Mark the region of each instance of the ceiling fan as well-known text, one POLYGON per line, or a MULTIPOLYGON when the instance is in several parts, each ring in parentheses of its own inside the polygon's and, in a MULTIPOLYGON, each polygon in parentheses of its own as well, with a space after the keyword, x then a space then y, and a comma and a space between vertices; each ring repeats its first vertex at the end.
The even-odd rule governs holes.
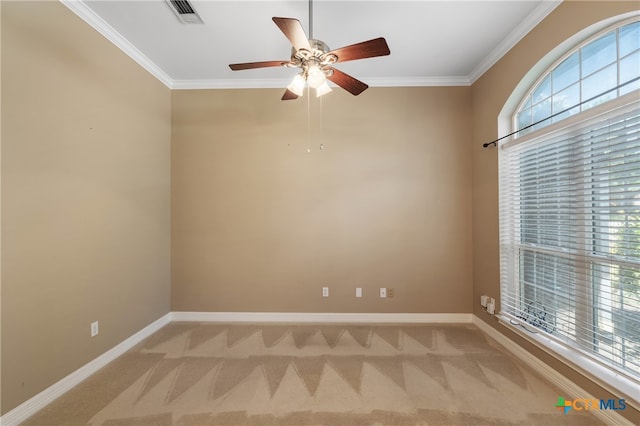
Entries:
POLYGON ((332 50, 321 40, 313 39, 312 22, 312 1, 309 0, 309 31, 311 37, 307 38, 299 20, 293 18, 273 17, 274 22, 292 44, 292 51, 290 60, 283 60, 230 64, 230 69, 236 71, 241 70, 279 66, 300 68, 301 72, 294 77, 281 99, 286 100, 292 100, 302 96, 306 85, 315 89, 318 97, 331 91, 326 80, 331 81, 354 95, 358 95, 368 88, 368 85, 345 73, 333 67, 335 63, 367 58, 389 55, 390 51, 385 39, 381 37, 332 50))

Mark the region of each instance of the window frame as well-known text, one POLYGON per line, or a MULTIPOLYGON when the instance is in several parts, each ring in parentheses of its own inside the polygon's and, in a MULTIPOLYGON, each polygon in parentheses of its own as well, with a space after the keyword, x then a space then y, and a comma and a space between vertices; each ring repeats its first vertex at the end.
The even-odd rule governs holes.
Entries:
MULTIPOLYGON (((628 404, 640 410, 640 399, 637 395, 640 381, 621 370, 611 366, 604 362, 594 359, 592 355, 578 347, 568 344, 561 338, 553 334, 545 333, 533 333, 529 331, 535 326, 529 325, 510 313, 503 310, 502 305, 497 317, 500 323, 509 329, 532 343, 542 350, 567 364, 614 394, 621 394, 625 396, 628 404)), ((564 132, 568 127, 572 127, 582 122, 596 120, 601 116, 609 114, 613 111, 627 109, 632 105, 637 105, 640 94, 640 89, 604 103, 560 122, 513 140, 505 142, 499 145, 500 150, 546 136, 552 138, 564 132)), ((516 276, 519 265, 511 265, 507 270, 503 270, 501 260, 501 298, 503 297, 502 290, 502 279, 508 280, 511 284, 519 280, 516 276)), ((504 247, 501 240, 500 256, 502 259, 504 247)), ((500 214, 500 229, 504 226, 502 214, 500 214)), ((506 225, 516 232, 511 223, 506 225)), ((592 286, 585 292, 590 293, 592 286)), ((509 247, 513 251, 518 247, 509 247)), ((553 254, 560 254, 560 249, 553 254)), ((518 295, 521 290, 518 285, 518 295)))
MULTIPOLYGON (((640 22, 640 16, 632 16, 609 25, 589 36, 583 39, 577 44, 570 48, 553 62, 544 70, 540 74, 533 82, 516 105, 513 113, 510 118, 510 127, 515 132, 514 138, 526 136, 555 124, 561 123, 570 118, 584 113, 595 106, 582 109, 582 104, 578 105, 579 110, 577 113, 571 114, 560 119, 547 118, 550 124, 544 124, 527 129, 523 132, 519 127, 518 122, 518 116, 528 102, 532 103, 530 107, 533 115, 533 103, 532 95, 539 87, 545 79, 550 77, 557 67, 574 54, 578 53, 581 49, 609 33, 615 30, 616 46, 616 61, 600 67, 585 77, 590 77, 609 66, 616 63, 616 75, 617 81, 616 86, 620 85, 620 60, 628 57, 634 53, 626 54, 623 58, 620 57, 619 40, 619 29, 627 25, 640 22)), ((567 89, 572 86, 577 84, 579 91, 579 103, 585 102, 582 91, 582 82, 584 79, 581 74, 581 70, 582 66, 580 57, 578 64, 580 71, 580 78, 575 82, 563 88, 557 92, 552 91, 548 98, 550 102, 551 114, 554 114, 553 107, 553 95, 567 89)), ((619 94, 619 91, 623 88, 616 89, 616 94, 613 99, 605 100, 604 103, 610 102, 620 97, 627 95, 629 93, 619 94)), ((530 124, 537 122, 532 119, 530 124)))
MULTIPOLYGON (((570 366, 611 392, 631 397, 628 403, 640 410, 640 399, 637 391, 640 381, 605 363, 594 360, 592 355, 575 347, 571 348, 555 336, 545 333, 532 334, 514 323, 514 317, 501 310, 497 316, 500 323, 549 354, 570 366)), ((548 76, 564 61, 587 45, 613 31, 616 35, 616 60, 598 69, 603 69, 615 63, 617 75, 616 87, 620 84, 620 60, 638 52, 634 50, 623 57, 620 56, 620 41, 619 30, 623 27, 640 21, 640 17, 635 15, 624 19, 609 20, 609 25, 584 38, 579 43, 575 43, 553 61, 542 71, 525 92, 520 91, 521 97, 517 103, 508 102, 513 108, 503 123, 514 130, 518 129, 518 115, 525 104, 532 101, 531 95, 548 76)), ((613 99, 606 100, 601 104, 582 109, 581 106, 577 113, 569 115, 543 126, 532 128, 526 133, 519 132, 512 138, 504 141, 498 145, 498 149, 504 149, 546 135, 550 137, 576 124, 627 106, 640 98, 640 89, 634 88, 626 93, 617 88, 613 99)), ((501 261, 500 274, 512 283, 516 281, 514 274, 520 274, 512 265, 504 271, 501 261)), ((580 78, 562 89, 558 93, 574 84, 580 85, 580 102, 584 101, 582 97, 582 74, 580 78)), ((593 284, 584 292, 590 298, 597 285, 593 284)), ((595 305, 588 315, 594 315, 596 309, 595 305)), ((596 319, 592 318, 591 324, 596 328, 596 319)), ((552 92, 548 99, 552 100, 554 93, 552 92)), ((500 247, 500 256, 504 255, 500 247)), ((501 217, 500 229, 503 226, 501 217)), ((578 62, 581 66, 581 57, 578 62)), ((590 258, 595 256, 585 256, 590 258)))

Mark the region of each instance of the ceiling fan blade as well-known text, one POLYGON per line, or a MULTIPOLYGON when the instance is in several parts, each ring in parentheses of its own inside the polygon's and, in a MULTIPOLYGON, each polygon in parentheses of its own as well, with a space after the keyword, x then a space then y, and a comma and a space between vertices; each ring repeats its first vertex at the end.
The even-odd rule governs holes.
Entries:
POLYGON ((299 20, 291 18, 273 17, 272 19, 292 44, 296 50, 303 49, 311 50, 311 47, 304 31, 299 21, 299 20))
POLYGON ((326 78, 356 96, 358 95, 368 88, 369 86, 361 81, 358 80, 353 77, 334 68, 332 68, 333 74, 326 78))
POLYGON ((336 55, 338 58, 337 62, 342 62, 366 58, 389 55, 390 51, 385 39, 382 37, 370 40, 351 45, 336 49, 330 52, 336 55))
POLYGON ((283 95, 281 99, 282 100, 293 100, 298 98, 298 95, 288 89, 287 89, 283 95))
POLYGON ((229 67, 234 71, 250 69, 270 67, 274 67, 281 66, 285 65, 289 63, 289 61, 263 61, 261 62, 252 62, 248 63, 230 64, 229 67))

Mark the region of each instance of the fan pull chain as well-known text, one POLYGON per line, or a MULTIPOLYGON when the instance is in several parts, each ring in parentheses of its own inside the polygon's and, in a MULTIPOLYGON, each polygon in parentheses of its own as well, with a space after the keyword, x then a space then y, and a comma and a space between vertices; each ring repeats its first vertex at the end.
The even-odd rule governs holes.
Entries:
POLYGON ((307 87, 307 97, 306 95, 307 101, 307 149, 306 149, 309 154, 311 151, 311 141, 310 110, 310 89, 311 88, 307 87))
POLYGON ((321 96, 320 98, 320 142, 319 149, 322 150, 324 149, 324 143, 323 145, 324 139, 324 133, 323 112, 323 100, 321 96))

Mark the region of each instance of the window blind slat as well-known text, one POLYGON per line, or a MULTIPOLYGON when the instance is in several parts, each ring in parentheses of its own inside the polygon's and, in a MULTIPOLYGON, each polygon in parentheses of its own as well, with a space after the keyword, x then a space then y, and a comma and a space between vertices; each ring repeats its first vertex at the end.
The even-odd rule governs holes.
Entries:
POLYGON ((549 334, 570 347, 640 380, 640 107, 635 103, 609 114, 574 124, 546 139, 542 136, 500 149, 500 189, 501 303, 503 312, 534 330, 549 334))

